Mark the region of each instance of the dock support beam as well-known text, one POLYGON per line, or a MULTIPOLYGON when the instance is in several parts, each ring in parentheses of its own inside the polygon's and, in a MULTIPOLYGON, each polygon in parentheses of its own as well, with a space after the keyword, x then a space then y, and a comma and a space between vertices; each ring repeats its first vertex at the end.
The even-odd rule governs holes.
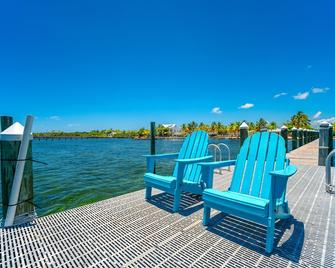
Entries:
POLYGON ((319 153, 318 162, 319 166, 325 166, 326 164, 326 159, 329 153, 332 151, 333 147, 333 130, 332 125, 325 121, 320 124, 320 129, 319 133, 320 137, 319 142, 319 153))
POLYGON ((248 135, 248 131, 249 127, 246 122, 243 122, 240 126, 240 146, 242 147, 243 144, 246 139, 247 139, 248 135))
POLYGON ((288 153, 288 128, 284 125, 283 125, 280 130, 280 135, 284 138, 285 142, 286 153, 287 151, 288 153))

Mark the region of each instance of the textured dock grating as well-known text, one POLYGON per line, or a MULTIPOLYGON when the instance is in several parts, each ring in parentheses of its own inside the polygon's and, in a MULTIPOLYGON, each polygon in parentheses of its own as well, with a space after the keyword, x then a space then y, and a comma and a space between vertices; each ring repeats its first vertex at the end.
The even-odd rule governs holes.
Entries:
MULTIPOLYGON (((159 192, 150 203, 144 202, 144 191, 139 191, 37 219, 33 225, 12 229, 0 229, 1 251, 1 267, 203 267, 335 267, 335 210, 334 197, 324 192, 324 168, 313 166, 301 166, 298 173, 290 179, 288 189, 288 200, 294 219, 285 223, 279 222, 276 226, 276 240, 278 244, 271 256, 264 253, 265 235, 265 227, 238 218, 221 214, 215 215, 211 226, 207 228, 202 227, 202 203, 198 197, 186 195, 183 197, 181 213, 171 213, 172 196, 159 192)), ((215 180, 215 188, 225 189, 229 184, 231 173, 226 171, 223 176, 218 176, 215 180)))

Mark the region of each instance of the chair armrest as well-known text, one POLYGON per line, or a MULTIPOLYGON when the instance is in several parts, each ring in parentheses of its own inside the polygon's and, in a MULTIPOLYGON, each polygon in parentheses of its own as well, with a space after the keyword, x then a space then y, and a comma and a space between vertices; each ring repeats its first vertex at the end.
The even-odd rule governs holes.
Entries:
POLYGON ((170 159, 177 158, 179 154, 180 153, 169 153, 167 154, 162 154, 148 155, 144 155, 144 157, 148 158, 146 159, 150 158, 154 160, 165 159, 170 159))
POLYGON ((297 170, 296 166, 292 165, 290 165, 285 168, 286 169, 274 171, 270 172, 270 175, 277 177, 285 177, 287 178, 294 175, 297 171, 297 170))
POLYGON ((179 153, 171 153, 169 154, 165 154, 147 155, 143 155, 146 157, 147 167, 147 173, 153 173, 154 171, 155 161, 158 160, 170 159, 174 159, 178 157, 179 153))
POLYGON ((187 164, 192 164, 199 163, 205 161, 207 161, 213 158, 213 156, 209 155, 211 156, 199 157, 201 158, 185 159, 176 159, 175 161, 178 163, 186 165, 187 164))
POLYGON ((214 169, 218 168, 223 167, 234 165, 236 164, 236 160, 230 160, 226 161, 210 162, 197 164, 201 166, 202 180, 207 188, 211 188, 213 187, 213 183, 214 169))
POLYGON ((190 159, 179 159, 175 160, 177 163, 177 176, 176 178, 177 184, 176 188, 181 187, 183 180, 185 168, 187 165, 192 164, 198 163, 210 160, 214 156, 207 156, 203 157, 190 159))
POLYGON ((284 169, 270 172, 271 178, 271 187, 269 207, 269 211, 273 214, 276 207, 277 200, 281 200, 281 202, 284 202, 285 200, 286 191, 288 179, 289 177, 294 175, 297 171, 297 167, 293 165, 289 165, 284 169))
POLYGON ((234 165, 236 164, 236 160, 229 160, 225 161, 210 162, 206 162, 197 164, 203 167, 208 167, 214 169, 218 168, 223 167, 234 165))

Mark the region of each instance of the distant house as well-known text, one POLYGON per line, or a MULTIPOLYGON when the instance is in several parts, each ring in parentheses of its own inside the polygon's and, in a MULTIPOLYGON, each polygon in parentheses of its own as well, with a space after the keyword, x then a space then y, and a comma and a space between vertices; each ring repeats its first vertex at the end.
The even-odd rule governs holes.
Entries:
POLYGON ((182 134, 181 129, 180 127, 175 124, 162 124, 163 127, 170 129, 172 135, 174 136, 178 136, 182 134))

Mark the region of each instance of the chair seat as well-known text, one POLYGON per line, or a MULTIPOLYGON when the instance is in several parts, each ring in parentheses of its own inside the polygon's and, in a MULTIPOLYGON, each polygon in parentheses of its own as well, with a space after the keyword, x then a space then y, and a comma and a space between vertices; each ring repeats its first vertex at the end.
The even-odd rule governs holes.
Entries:
POLYGON ((144 182, 149 186, 154 186, 158 188, 159 189, 165 190, 168 189, 174 189, 176 185, 176 178, 172 176, 163 176, 151 173, 145 173, 144 178, 144 182))
POLYGON ((269 202, 268 200, 253 196, 230 191, 225 191, 223 192, 218 190, 212 189, 206 189, 203 194, 203 199, 206 204, 206 202, 217 205, 224 212, 226 212, 222 208, 226 207, 229 212, 234 211, 236 216, 240 216, 238 214, 239 211, 245 214, 255 215, 263 218, 268 217, 268 206, 269 202))

